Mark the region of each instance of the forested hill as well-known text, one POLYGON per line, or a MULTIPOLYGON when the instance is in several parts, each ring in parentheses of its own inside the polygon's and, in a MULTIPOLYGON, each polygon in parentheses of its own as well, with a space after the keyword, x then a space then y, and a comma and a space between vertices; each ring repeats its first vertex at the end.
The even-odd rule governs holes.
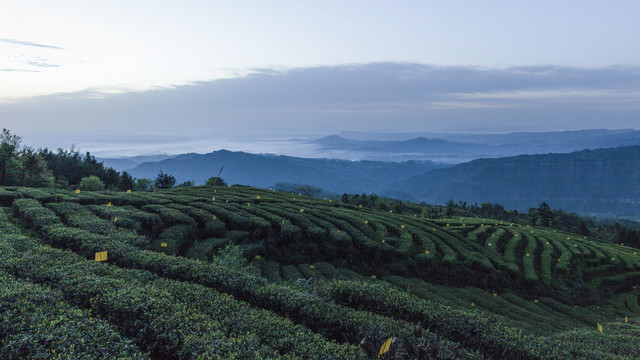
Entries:
POLYGON ((222 176, 228 184, 240 184, 268 188, 279 182, 309 184, 320 187, 325 190, 342 193, 374 192, 391 183, 438 168, 444 167, 445 165, 427 161, 388 162, 366 161, 355 161, 301 158, 282 156, 253 154, 221 150, 206 154, 185 154, 158 162, 143 163, 130 171, 133 176, 140 178, 155 178, 160 170, 174 175, 178 182, 193 181, 202 185, 209 177, 216 176, 224 165, 222 176))
POLYGON ((450 199, 461 200, 471 203, 493 202, 502 204, 507 208, 525 210, 546 201, 553 207, 585 214, 614 215, 626 215, 637 216, 640 212, 640 146, 624 147, 582 151, 565 154, 553 154, 527 155, 494 159, 480 159, 445 169, 439 169, 398 182, 388 188, 386 194, 408 199, 433 203, 444 203, 450 199))

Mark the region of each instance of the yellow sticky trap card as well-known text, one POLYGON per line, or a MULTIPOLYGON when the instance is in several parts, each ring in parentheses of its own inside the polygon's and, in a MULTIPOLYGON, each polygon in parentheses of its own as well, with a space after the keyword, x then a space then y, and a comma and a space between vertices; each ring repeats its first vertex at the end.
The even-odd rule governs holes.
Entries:
POLYGON ((110 202, 108 202, 107 205, 109 207, 113 204, 110 202))
POLYGON ((107 251, 102 251, 104 252, 96 252, 95 255, 95 261, 97 262, 106 261, 107 259, 107 251))
POLYGON ((129 194, 132 192, 131 190, 127 190, 126 193, 129 194))
POLYGON ((80 192, 80 189, 76 189, 75 192, 77 194, 81 193, 80 192))
POLYGON ((167 243, 161 243, 161 247, 167 247, 167 243))
POLYGON ((300 212, 304 212, 304 209, 300 209, 300 212))

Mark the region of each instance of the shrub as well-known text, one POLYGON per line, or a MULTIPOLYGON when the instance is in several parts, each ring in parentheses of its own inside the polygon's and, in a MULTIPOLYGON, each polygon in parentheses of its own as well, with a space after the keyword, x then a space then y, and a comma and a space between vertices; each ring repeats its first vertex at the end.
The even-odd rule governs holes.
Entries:
POLYGON ((104 184, 97 176, 93 175, 90 175, 92 176, 82 178, 79 184, 79 188, 82 190, 89 191, 96 191, 104 189, 104 184))

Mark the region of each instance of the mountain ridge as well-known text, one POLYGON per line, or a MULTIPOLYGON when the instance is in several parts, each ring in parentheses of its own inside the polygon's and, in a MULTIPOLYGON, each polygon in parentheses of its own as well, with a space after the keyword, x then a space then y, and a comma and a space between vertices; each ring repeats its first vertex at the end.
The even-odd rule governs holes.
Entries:
POLYGON ((159 170, 174 175, 179 183, 190 180, 202 185, 209 177, 216 176, 224 165, 222 176, 229 184, 241 184, 268 188, 279 182, 311 184, 332 192, 370 192, 377 191, 390 183, 437 168, 446 166, 445 164, 428 161, 385 162, 373 161, 352 161, 332 159, 313 159, 276 155, 252 154, 244 152, 234 152, 226 150, 220 150, 205 154, 184 154, 158 162, 143 163, 129 171, 133 176, 141 178, 155 178, 159 170))
POLYGON ((546 154, 524 155, 493 159, 478 159, 467 163, 459 164, 447 169, 438 169, 400 181, 382 193, 407 199, 437 203, 443 203, 451 199, 472 203, 492 202, 523 211, 536 206, 542 202, 546 202, 557 208, 587 214, 640 214, 640 208, 640 146, 631 146, 591 150, 584 150, 566 154, 550 153, 546 154))

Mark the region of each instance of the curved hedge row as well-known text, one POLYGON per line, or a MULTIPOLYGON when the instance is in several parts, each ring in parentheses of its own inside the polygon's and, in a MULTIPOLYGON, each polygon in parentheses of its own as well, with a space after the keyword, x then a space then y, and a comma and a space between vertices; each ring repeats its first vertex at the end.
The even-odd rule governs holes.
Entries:
POLYGON ((149 357, 141 352, 130 340, 123 337, 105 321, 93 317, 90 311, 77 309, 66 304, 60 293, 53 291, 47 287, 32 284, 12 277, 0 271, 0 359, 27 359, 59 358, 68 359, 95 358, 126 359, 145 359, 149 357))
MULTIPOLYGON (((390 318, 356 310, 336 304, 324 298, 289 287, 270 283, 237 270, 201 262, 138 249, 125 243, 81 230, 58 225, 41 228, 42 235, 54 246, 70 248, 91 259, 96 251, 109 250, 109 262, 127 268, 148 270, 163 277, 200 284, 237 297, 248 302, 254 306, 270 310, 295 321, 331 339, 346 340, 351 343, 358 343, 366 337, 372 343, 381 343, 390 336, 396 336, 402 339, 412 339, 412 326, 390 318)), ((40 211, 32 202, 27 208, 24 203, 13 203, 17 210, 28 218, 30 213, 40 211)))
POLYGON ((150 351, 153 356, 174 356, 186 359, 194 358, 207 354, 216 354, 215 358, 231 359, 292 357, 299 358, 355 359, 365 357, 359 348, 330 342, 304 328, 265 310, 255 309, 229 296, 201 286, 157 277, 145 271, 127 270, 85 260, 71 253, 40 246, 30 239, 20 239, 21 252, 5 240, 0 246, 0 269, 35 282, 49 285, 61 291, 67 301, 87 309, 117 325, 126 336, 134 339, 138 345, 150 351))

